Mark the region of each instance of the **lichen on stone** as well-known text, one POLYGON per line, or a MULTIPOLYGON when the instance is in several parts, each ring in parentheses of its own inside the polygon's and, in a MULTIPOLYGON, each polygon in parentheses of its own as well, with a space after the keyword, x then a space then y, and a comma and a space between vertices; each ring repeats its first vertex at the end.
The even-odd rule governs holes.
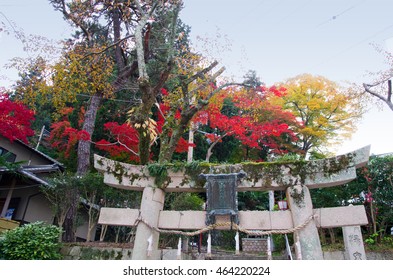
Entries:
MULTIPOLYGON (((117 179, 120 185, 125 177, 130 179, 132 183, 144 177, 153 177, 155 186, 161 188, 166 188, 172 182, 171 175, 183 177, 179 186, 189 186, 193 188, 204 188, 204 181, 198 177, 201 174, 220 174, 237 173, 242 171, 247 174, 246 180, 250 187, 263 187, 267 189, 273 189, 277 187, 281 189, 293 186, 298 180, 300 184, 305 184, 306 179, 311 180, 320 177, 330 178, 334 175, 354 165, 353 159, 357 154, 351 153, 349 154, 327 159, 312 161, 306 161, 302 160, 298 161, 270 162, 245 162, 237 164, 220 164, 196 161, 191 163, 179 162, 161 164, 157 163, 152 163, 145 166, 141 166, 141 171, 137 174, 128 170, 126 165, 122 163, 110 160, 107 164, 107 172, 111 173, 117 179)), ((100 158, 97 162, 101 165, 104 165, 104 161, 100 158)))
POLYGON ((302 185, 298 184, 290 187, 289 188, 289 194, 292 198, 296 205, 300 208, 306 207, 305 206, 304 197, 305 195, 304 190, 302 185))

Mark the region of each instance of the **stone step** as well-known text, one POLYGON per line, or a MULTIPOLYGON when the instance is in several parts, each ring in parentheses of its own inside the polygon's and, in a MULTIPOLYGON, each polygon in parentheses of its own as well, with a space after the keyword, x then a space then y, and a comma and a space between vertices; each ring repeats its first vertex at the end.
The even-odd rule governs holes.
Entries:
MULTIPOLYGON (((234 252, 230 251, 212 250, 212 256, 208 259, 215 260, 267 260, 267 255, 265 254, 254 254, 250 253, 240 252, 240 254, 235 254, 234 252)), ((273 259, 281 259, 279 260, 286 259, 282 256, 273 256, 273 259)))
MULTIPOLYGON (((267 260, 267 256, 265 255, 253 255, 246 254, 234 255, 236 254, 229 255, 225 255, 227 254, 222 255, 212 254, 212 256, 208 259, 215 260, 267 260)), ((281 256, 273 256, 273 260, 285 260, 285 257, 281 256)))
POLYGON ((267 260, 267 256, 246 255, 212 255, 210 259, 213 260, 267 260))

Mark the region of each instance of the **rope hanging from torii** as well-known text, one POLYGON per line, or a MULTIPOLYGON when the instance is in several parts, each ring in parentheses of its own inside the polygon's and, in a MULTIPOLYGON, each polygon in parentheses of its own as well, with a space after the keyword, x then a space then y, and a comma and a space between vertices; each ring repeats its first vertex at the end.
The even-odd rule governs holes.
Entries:
POLYGON ((215 229, 219 227, 226 227, 224 226, 230 227, 235 230, 240 231, 249 235, 260 236, 275 234, 286 234, 293 233, 303 228, 308 225, 310 221, 316 217, 316 215, 312 215, 306 219, 303 223, 291 229, 279 230, 257 231, 244 229, 240 227, 240 226, 233 222, 227 222, 217 223, 209 225, 204 228, 194 231, 190 232, 177 230, 166 230, 157 228, 152 226, 146 221, 141 217, 138 218, 135 223, 135 227, 140 222, 141 222, 151 229, 157 232, 161 233, 178 234, 176 235, 189 236, 187 237, 198 235, 205 232, 215 229))

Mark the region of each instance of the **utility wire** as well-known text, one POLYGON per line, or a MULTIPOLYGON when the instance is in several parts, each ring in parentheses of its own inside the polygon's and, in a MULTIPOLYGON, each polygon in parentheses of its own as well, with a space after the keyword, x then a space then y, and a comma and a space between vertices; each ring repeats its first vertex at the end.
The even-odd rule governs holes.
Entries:
MULTIPOLYGON (((104 99, 117 102, 129 103, 133 103, 135 101, 130 100, 126 100, 111 98, 102 98, 104 99)), ((86 94, 76 94, 77 96, 88 97, 86 98, 90 98, 93 96, 86 94)))
POLYGON ((322 62, 313 66, 312 68, 315 68, 324 64, 328 61, 330 61, 340 55, 347 52, 352 49, 364 43, 369 41, 373 38, 387 31, 393 27, 393 24, 387 26, 362 40, 344 49, 329 57, 329 58, 322 62))
POLYGON ((357 4, 353 5, 350 7, 331 17, 331 18, 323 22, 316 26, 318 27, 322 26, 331 22, 331 21, 335 20, 339 17, 353 9, 358 6, 362 4, 366 1, 368 0, 363 0, 363 1, 357 4))

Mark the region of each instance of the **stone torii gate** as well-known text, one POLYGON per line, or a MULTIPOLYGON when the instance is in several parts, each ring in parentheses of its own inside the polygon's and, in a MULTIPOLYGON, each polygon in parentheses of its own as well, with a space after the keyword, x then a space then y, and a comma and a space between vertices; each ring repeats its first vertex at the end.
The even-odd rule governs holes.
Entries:
MULTIPOLYGON (((246 177, 237 185, 237 191, 255 191, 280 190, 285 191, 290 211, 238 211, 238 228, 256 231, 264 231, 296 229, 295 236, 299 246, 295 246, 296 254, 307 260, 322 260, 323 256, 317 228, 343 227, 343 231, 347 259, 366 259, 360 227, 368 223, 365 211, 364 205, 329 208, 313 209, 309 189, 331 187, 344 184, 356 178, 356 168, 367 165, 370 149, 370 145, 363 148, 347 154, 327 159, 301 162, 275 163, 248 163, 229 165, 200 164, 196 166, 190 165, 179 168, 167 167, 168 173, 159 179, 149 174, 148 166, 132 165, 118 162, 99 156, 95 154, 95 168, 104 174, 104 182, 108 185, 118 188, 143 192, 140 209, 102 208, 100 214, 99 223, 105 225, 137 226, 132 259, 159 259, 158 250, 159 230, 198 230, 206 227, 206 211, 163 211, 165 192, 205 192, 204 183, 197 175, 203 174, 226 174, 240 172, 246 172, 246 177)), ((219 221, 228 221, 228 217, 222 216, 219 221)), ((233 226, 220 226, 219 229, 229 229, 233 226)))

